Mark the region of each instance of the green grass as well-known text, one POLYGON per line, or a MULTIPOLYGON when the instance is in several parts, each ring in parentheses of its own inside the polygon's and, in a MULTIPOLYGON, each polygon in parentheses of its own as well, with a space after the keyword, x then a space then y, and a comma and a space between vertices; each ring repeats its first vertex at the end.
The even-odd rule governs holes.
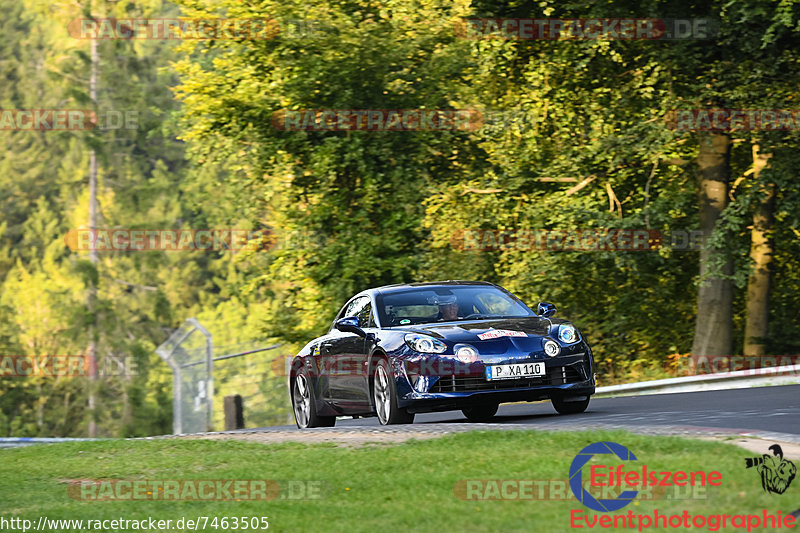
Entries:
POLYGON ((86 519, 144 518, 149 516, 166 519, 202 516, 269 516, 270 531, 428 531, 440 533, 454 531, 570 531, 570 509, 580 509, 597 516, 576 501, 463 501, 454 495, 454 484, 461 479, 566 479, 574 455, 592 441, 613 441, 625 445, 653 470, 720 471, 723 475, 723 486, 707 488, 707 499, 637 501, 620 511, 676 513, 752 513, 764 510, 788 512, 800 506, 800 482, 796 481, 783 496, 764 494, 756 472, 744 468, 744 458, 753 454, 730 444, 667 437, 646 437, 623 432, 553 432, 504 431, 466 433, 394 445, 370 445, 360 448, 294 444, 266 445, 236 441, 187 440, 113 441, 56 444, 0 451, 0 498, 2 517, 86 519), (322 482, 322 498, 314 500, 230 501, 201 502, 181 501, 79 501, 68 496, 66 479, 248 479, 313 480, 322 482))

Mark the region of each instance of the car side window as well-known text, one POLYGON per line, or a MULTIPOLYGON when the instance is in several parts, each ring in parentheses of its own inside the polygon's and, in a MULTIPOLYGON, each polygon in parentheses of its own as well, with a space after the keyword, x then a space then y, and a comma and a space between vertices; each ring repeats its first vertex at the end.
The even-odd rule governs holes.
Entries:
POLYGON ((356 299, 345 305, 337 315, 333 322, 331 326, 330 332, 335 330, 335 322, 340 319, 349 316, 353 316, 351 312, 359 299, 356 299))
POLYGON ((367 296, 363 296, 355 299, 345 306, 337 317, 337 320, 342 318, 355 316, 359 318, 360 323, 362 327, 376 327, 376 322, 372 310, 372 306, 370 298, 367 296))
POLYGON ((358 304, 358 301, 362 298, 357 298, 351 302, 350 303, 344 311, 344 312, 340 318, 343 318, 347 316, 355 316, 353 312, 358 304))
POLYGON ((357 298, 350 303, 347 307, 341 318, 347 317, 356 316, 358 311, 363 304, 364 298, 357 298))
POLYGON ((363 306, 357 314, 360 324, 362 328, 372 328, 376 327, 376 325, 372 311, 372 307, 371 303, 369 299, 366 300, 366 305, 363 306))
POLYGON ((364 307, 368 305, 370 301, 368 296, 363 296, 354 300, 348 307, 344 315, 349 317, 356 316, 360 317, 364 307))

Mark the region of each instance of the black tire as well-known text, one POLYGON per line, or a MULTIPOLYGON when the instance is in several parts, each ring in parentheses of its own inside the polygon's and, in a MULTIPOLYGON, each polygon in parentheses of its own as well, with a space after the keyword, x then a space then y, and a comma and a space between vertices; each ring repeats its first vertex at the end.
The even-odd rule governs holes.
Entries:
POLYGON ((573 401, 566 401, 570 398, 552 398, 551 401, 556 411, 560 414, 576 414, 583 413, 587 408, 590 401, 590 397, 586 397, 584 400, 573 401))
POLYGON ((414 420, 414 414, 409 412, 405 409, 398 407, 396 383, 391 371, 388 361, 384 359, 380 359, 376 362, 373 377, 373 402, 375 410, 381 425, 408 424, 412 424, 414 420))
POLYGON ((467 419, 471 422, 486 422, 492 419, 496 415, 499 405, 497 404, 483 404, 463 408, 462 412, 467 419))
POLYGON ((292 405, 297 427, 301 429, 319 427, 334 427, 336 419, 336 416, 318 416, 316 409, 316 399, 314 389, 309 378, 305 372, 301 370, 295 379, 292 384, 292 405))

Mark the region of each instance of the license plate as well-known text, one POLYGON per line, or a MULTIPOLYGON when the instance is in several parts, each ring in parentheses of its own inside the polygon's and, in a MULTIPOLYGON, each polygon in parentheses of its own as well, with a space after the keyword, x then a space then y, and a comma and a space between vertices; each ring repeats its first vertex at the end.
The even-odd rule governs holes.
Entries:
POLYGON ((545 375, 545 364, 541 362, 536 363, 513 364, 499 365, 492 365, 486 366, 486 380, 492 380, 532 377, 539 377, 545 375))

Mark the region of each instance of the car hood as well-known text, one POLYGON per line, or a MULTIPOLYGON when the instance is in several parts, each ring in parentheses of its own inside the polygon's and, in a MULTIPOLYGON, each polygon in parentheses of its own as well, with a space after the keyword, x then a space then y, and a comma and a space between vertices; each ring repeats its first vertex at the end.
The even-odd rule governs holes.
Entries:
POLYGON ((452 343, 466 343, 474 345, 483 353, 504 353, 510 350, 517 350, 528 352, 541 349, 541 337, 548 335, 552 325, 564 321, 537 317, 526 317, 522 318, 492 319, 419 325, 414 327, 413 331, 432 335, 452 343))

